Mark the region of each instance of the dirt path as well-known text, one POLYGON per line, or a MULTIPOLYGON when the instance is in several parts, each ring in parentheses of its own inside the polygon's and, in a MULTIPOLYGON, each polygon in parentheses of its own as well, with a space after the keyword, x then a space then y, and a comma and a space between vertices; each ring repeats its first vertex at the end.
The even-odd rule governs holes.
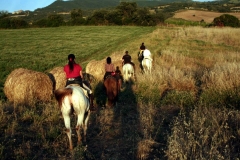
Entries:
POLYGON ((137 145, 137 141, 138 137, 135 137, 140 134, 134 132, 139 132, 138 127, 139 127, 137 105, 136 101, 134 97, 134 93, 131 90, 131 86, 129 86, 125 88, 125 90, 120 93, 118 104, 112 108, 102 108, 98 107, 98 110, 92 113, 92 118, 90 122, 88 133, 88 137, 87 157, 90 159, 102 159, 100 160, 109 159, 135 159, 137 145), (128 99, 123 95, 128 94, 128 99))

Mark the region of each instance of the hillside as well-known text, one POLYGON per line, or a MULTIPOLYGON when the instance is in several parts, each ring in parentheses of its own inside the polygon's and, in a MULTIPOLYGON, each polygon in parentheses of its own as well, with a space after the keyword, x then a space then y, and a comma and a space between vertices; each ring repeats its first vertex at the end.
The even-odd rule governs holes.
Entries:
POLYGON ((79 8, 83 10, 96 9, 106 8, 110 7, 114 7, 118 5, 119 3, 119 1, 117 0, 104 0, 100 1, 94 0, 83 0, 79 1, 56 1, 51 4, 50 5, 40 9, 34 10, 37 12, 53 12, 51 11, 60 12, 69 11, 73 9, 79 9, 79 8))
MULTIPOLYGON (((40 8, 34 11, 39 12, 51 12, 53 11, 58 12, 62 12, 69 11, 73 9, 78 9, 87 10, 98 9, 116 7, 122 1, 118 0, 100 0, 102 1, 96 0, 75 0, 71 1, 56 1, 51 4, 50 5, 43 8, 40 8)), ((184 2, 190 2, 193 0, 143 0, 139 1, 135 1, 139 7, 151 7, 163 4, 177 2, 179 3, 184 2)), ((130 1, 128 2, 132 2, 134 1, 130 1)))

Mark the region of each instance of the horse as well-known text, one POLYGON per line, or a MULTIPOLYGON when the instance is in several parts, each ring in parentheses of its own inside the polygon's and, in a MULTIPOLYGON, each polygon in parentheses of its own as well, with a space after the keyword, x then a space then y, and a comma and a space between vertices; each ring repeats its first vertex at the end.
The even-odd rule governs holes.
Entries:
POLYGON ((118 80, 115 77, 111 76, 107 76, 105 80, 104 81, 104 85, 105 87, 108 100, 107 102, 107 106, 111 107, 116 104, 118 97, 118 95, 120 91, 118 80))
POLYGON ((124 64, 123 67, 123 78, 124 82, 129 82, 130 79, 133 75, 134 77, 134 69, 133 65, 132 65, 128 63, 126 64, 124 64))
POLYGON ((85 93, 84 92, 83 88, 77 85, 69 85, 64 88, 57 89, 54 93, 57 101, 62 113, 62 115, 64 119, 65 126, 67 130, 66 131, 69 141, 69 147, 72 151, 73 147, 71 136, 72 132, 70 122, 70 116, 74 111, 78 118, 76 128, 77 133, 78 137, 78 143, 81 143, 81 138, 80 127, 82 127, 84 136, 84 142, 86 142, 86 139, 87 125, 90 115, 90 104, 88 99, 85 93))
POLYGON ((145 57, 142 61, 141 63, 143 68, 143 71, 146 73, 150 73, 151 75, 152 65, 152 59, 151 59, 147 57, 145 57))

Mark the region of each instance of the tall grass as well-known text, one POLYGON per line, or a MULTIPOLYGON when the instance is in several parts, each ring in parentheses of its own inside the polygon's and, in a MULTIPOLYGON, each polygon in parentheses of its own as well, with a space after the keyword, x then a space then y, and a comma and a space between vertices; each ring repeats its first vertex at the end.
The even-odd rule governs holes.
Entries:
POLYGON ((141 159, 148 159, 154 153, 160 157, 163 149, 168 159, 234 159, 239 157, 239 146, 237 142, 239 139, 239 117, 238 113, 240 97, 238 67, 239 59, 238 53, 239 47, 239 39, 237 35, 240 31, 239 29, 221 28, 180 27, 173 30, 166 30, 162 29, 156 30, 151 36, 152 39, 160 39, 163 45, 154 51, 154 70, 152 75, 144 75, 138 74, 138 88, 136 92, 138 96, 137 102, 144 105, 139 105, 139 110, 141 123, 144 127, 143 133, 147 132, 147 136, 143 136, 143 142, 149 142, 151 145, 145 143, 146 148, 144 153, 141 146, 139 152, 141 159), (168 144, 166 146, 159 144, 160 141, 168 144), (172 126, 171 131, 169 129, 166 125, 172 126), (159 150, 154 150, 156 145, 157 145, 159 150), (168 137, 163 135, 168 133, 168 137))

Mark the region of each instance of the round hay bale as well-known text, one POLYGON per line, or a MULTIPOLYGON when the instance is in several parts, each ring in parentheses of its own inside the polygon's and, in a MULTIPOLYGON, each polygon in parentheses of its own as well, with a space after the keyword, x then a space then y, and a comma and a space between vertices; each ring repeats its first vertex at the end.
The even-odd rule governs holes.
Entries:
POLYGON ((103 77, 105 73, 104 67, 105 61, 105 60, 98 61, 94 60, 93 60, 89 62, 86 67, 86 73, 91 75, 97 79, 99 80, 103 79, 103 77))
POLYGON ((14 104, 22 104, 31 105, 35 103, 40 101, 43 102, 48 102, 52 99, 53 93, 53 84, 49 77, 45 74, 43 73, 30 70, 21 68, 17 69, 16 69, 9 74, 5 82, 4 87, 4 92, 6 96, 10 102, 14 102, 14 104))
MULTIPOLYGON (((106 62, 107 57, 104 59, 99 61, 93 60, 88 63, 86 67, 86 73, 91 75, 97 79, 100 80, 102 80, 105 73, 105 68, 104 66, 106 62)), ((122 56, 124 56, 118 53, 115 53, 110 56, 112 60, 113 65, 114 64, 116 70, 117 65, 122 72, 122 56)))
POLYGON ((62 67, 55 67, 55 68, 51 70, 48 74, 53 83, 53 89, 55 90, 60 88, 64 88, 66 84, 66 75, 64 71, 64 68, 62 67))
POLYGON ((122 58, 124 54, 120 53, 115 53, 110 56, 112 60, 113 65, 114 64, 116 70, 116 67, 120 67, 119 68, 122 73, 122 58))

